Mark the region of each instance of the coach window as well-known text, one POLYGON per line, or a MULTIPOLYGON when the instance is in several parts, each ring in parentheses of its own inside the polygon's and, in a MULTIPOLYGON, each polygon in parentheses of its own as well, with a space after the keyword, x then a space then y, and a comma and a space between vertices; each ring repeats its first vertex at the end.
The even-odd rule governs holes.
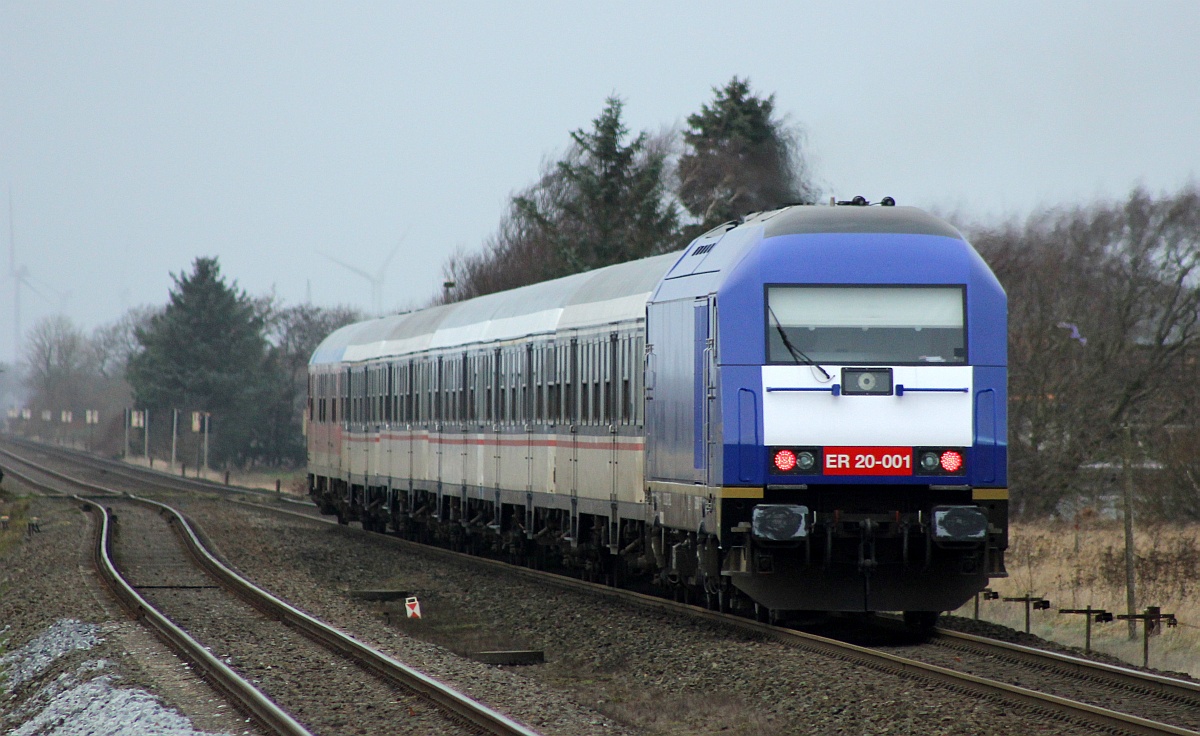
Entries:
POLYGON ((567 361, 567 387, 566 391, 567 399, 567 421, 572 424, 578 423, 580 418, 579 409, 579 404, 580 364, 580 346, 577 339, 572 338, 567 361))
POLYGON ((477 415, 476 409, 477 391, 477 368, 476 357, 468 354, 464 359, 464 363, 466 367, 465 382, 467 389, 466 422, 475 422, 477 415))
POLYGON ((455 383, 454 383, 456 395, 455 417, 457 422, 463 422, 466 418, 466 401, 467 395, 464 383, 466 372, 466 367, 464 358, 460 354, 455 357, 455 383))
POLYGON ((539 375, 538 380, 539 384, 537 398, 538 405, 537 412, 539 421, 544 424, 549 422, 549 391, 550 387, 549 378, 551 367, 551 355, 548 345, 544 344, 540 347, 539 358, 539 375))
POLYGON ((399 419, 396 413, 397 405, 397 383, 398 365, 389 363, 386 368, 387 372, 388 384, 386 400, 386 418, 389 423, 399 419))
POLYGON ((510 399, 511 405, 510 422, 514 424, 519 423, 523 418, 523 397, 522 387, 524 382, 522 378, 523 362, 522 357, 523 351, 514 348, 511 354, 511 361, 512 370, 510 374, 510 399))
POLYGON ((579 346, 579 359, 577 376, 578 380, 576 390, 579 396, 577 423, 583 425, 590 423, 590 343, 585 343, 579 346))
POLYGON ((363 420, 366 422, 374 421, 376 370, 374 366, 364 369, 363 376, 363 395, 365 400, 362 402, 363 414, 363 420))
POLYGON ((419 364, 415 361, 410 360, 407 366, 407 386, 408 390, 407 403, 407 414, 410 422, 415 422, 419 421, 420 413, 419 402, 420 398, 419 389, 419 364))
POLYGON ((602 417, 601 384, 601 367, 602 359, 600 342, 593 340, 590 346, 589 387, 591 394, 591 419, 593 424, 598 424, 602 417))
POLYGON ((510 364, 510 356, 508 351, 505 350, 500 353, 498 361, 499 367, 499 377, 500 381, 498 399, 498 421, 502 424, 507 424, 510 416, 509 411, 509 393, 508 389, 510 364))
POLYGON ((496 400, 496 421, 500 424, 504 424, 507 416, 506 411, 506 398, 507 394, 506 371, 507 355, 503 352, 498 352, 496 362, 497 389, 496 400))
POLYGON ((629 380, 629 366, 632 357, 631 352, 633 342, 627 334, 620 343, 620 423, 629 424, 634 406, 632 402, 632 386, 629 380))
POLYGON ((379 367, 373 365, 366 370, 367 398, 367 408, 366 415, 367 421, 375 421, 379 418, 376 416, 376 398, 379 394, 379 367))
POLYGON ((592 386, 594 379, 595 360, 594 351, 595 344, 589 340, 583 347, 583 359, 581 367, 581 378, 580 383, 581 401, 580 424, 589 424, 593 423, 595 407, 592 401, 592 386))
POLYGON ((420 421, 422 417, 425 417, 425 412, 421 412, 421 402, 425 400, 424 388, 420 382, 425 380, 424 366, 414 360, 412 366, 409 370, 413 370, 413 421, 420 421))
POLYGON ((640 426, 644 423, 645 399, 645 361, 646 347, 644 333, 634 338, 631 368, 631 373, 633 380, 633 415, 634 423, 640 426))
POLYGON ((506 378, 507 388, 506 417, 509 424, 514 424, 519 420, 520 406, 520 399, 518 387, 519 354, 514 348, 508 351, 506 378))
POLYGON ((444 412, 444 419, 448 422, 453 422, 457 420, 458 402, 458 370, 457 359, 453 356, 448 356, 444 359, 443 380, 443 392, 445 397, 444 412))
POLYGON ((403 373, 404 403, 403 414, 405 422, 412 422, 414 418, 414 392, 413 362, 409 361, 403 364, 403 373))
POLYGON ((605 340, 596 340, 594 347, 595 358, 593 372, 594 376, 593 395, 595 422, 599 424, 605 423, 607 418, 607 405, 605 400, 604 385, 607 373, 606 368, 607 362, 605 340))
POLYGON ((413 363, 413 421, 424 421, 431 414, 425 406, 425 361, 423 360, 418 363, 413 363))
POLYGON ((445 392, 446 388, 445 373, 445 366, 440 356, 434 366, 433 381, 433 399, 434 405, 432 418, 436 422, 441 422, 446 418, 445 411, 445 392))

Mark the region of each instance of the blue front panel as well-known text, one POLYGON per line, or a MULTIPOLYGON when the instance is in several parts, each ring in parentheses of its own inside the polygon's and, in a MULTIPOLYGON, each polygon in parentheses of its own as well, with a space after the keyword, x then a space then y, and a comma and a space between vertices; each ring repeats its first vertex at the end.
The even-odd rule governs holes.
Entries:
POLYGON ((976 415, 975 462, 971 481, 976 485, 1003 487, 1007 485, 1007 371, 1004 367, 976 366, 975 371, 976 415))

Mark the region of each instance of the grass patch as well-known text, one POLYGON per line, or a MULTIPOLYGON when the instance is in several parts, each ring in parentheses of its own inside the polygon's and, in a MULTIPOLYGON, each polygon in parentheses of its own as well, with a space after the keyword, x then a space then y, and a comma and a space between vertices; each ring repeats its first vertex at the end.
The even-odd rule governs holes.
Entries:
MULTIPOLYGON (((1084 647, 1085 624, 1083 616, 1058 614, 1060 608, 1082 609, 1088 606, 1120 614, 1126 613, 1124 546, 1123 528, 1120 522, 1084 518, 1080 523, 1044 522, 1013 524, 1010 530, 1010 549, 1006 560, 1010 578, 993 581, 991 587, 1005 597, 1041 596, 1051 601, 1051 609, 1031 613, 1031 633, 1069 646, 1084 647)), ((1177 616, 1179 626, 1150 639, 1150 667, 1200 677, 1200 546, 1197 542, 1200 525, 1142 525, 1135 529, 1136 613, 1152 605, 1177 616)), ((1142 662, 1143 644, 1140 622, 1135 640, 1129 641, 1127 622, 1117 621, 1092 626, 1092 649, 1140 666, 1142 662)), ((1024 630, 1024 604, 999 601, 980 601, 980 618, 1024 630)), ((955 613, 965 617, 973 617, 974 603, 970 602, 955 613)))
POLYGON ((0 528, 0 558, 7 556, 21 541, 22 537, 25 533, 30 501, 26 498, 15 496, 12 492, 0 490, 0 516, 8 515, 9 519, 7 529, 0 528))

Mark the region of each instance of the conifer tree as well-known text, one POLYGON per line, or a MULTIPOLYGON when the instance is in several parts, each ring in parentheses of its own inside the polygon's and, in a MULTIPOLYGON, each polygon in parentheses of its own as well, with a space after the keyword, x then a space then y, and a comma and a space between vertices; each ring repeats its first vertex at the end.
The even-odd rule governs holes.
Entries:
POLYGON ((137 405, 155 412, 204 411, 212 413, 213 430, 210 458, 215 465, 227 460, 242 461, 255 456, 256 425, 276 383, 265 365, 267 344, 263 334, 263 320, 249 296, 223 279, 217 259, 202 257, 194 261, 192 274, 171 274, 174 281, 166 308, 134 333, 142 349, 130 358, 127 375, 137 405))
POLYGON ((679 245, 677 209, 667 196, 667 144, 642 132, 629 141, 629 130, 622 120, 623 101, 611 96, 590 129, 572 131, 573 146, 563 158, 547 167, 537 183, 515 195, 499 228, 479 254, 457 253, 445 266, 447 281, 453 284, 444 296, 445 301, 460 300, 669 251, 679 245))
POLYGON ((798 151, 799 135, 775 115, 774 94, 763 99, 753 94, 748 81, 735 77, 722 88, 714 88, 715 99, 687 118, 688 128, 683 135, 686 149, 678 161, 679 200, 698 222, 690 234, 699 234, 723 222, 736 219, 748 213, 790 203, 812 203, 816 195, 798 151))

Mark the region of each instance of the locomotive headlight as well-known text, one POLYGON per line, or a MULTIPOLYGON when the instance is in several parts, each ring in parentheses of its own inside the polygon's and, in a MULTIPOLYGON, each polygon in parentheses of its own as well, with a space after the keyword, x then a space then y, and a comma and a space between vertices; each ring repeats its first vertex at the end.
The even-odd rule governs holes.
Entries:
POLYGON ((816 463, 816 459, 813 453, 806 451, 801 451, 796 458, 796 467, 802 471, 809 471, 813 469, 816 463))
POLYGON ((988 529, 988 518, 985 512, 977 507, 969 506, 942 506, 933 508, 934 530, 935 539, 960 542, 981 540, 986 537, 988 529))
POLYGON ((808 537, 807 518, 809 510, 806 506, 797 505, 760 504, 753 508, 751 520, 751 532, 754 537, 765 541, 788 542, 808 537))
POLYGON ((934 452, 925 452, 920 455, 919 463, 922 470, 928 472, 936 472, 940 467, 940 458, 938 454, 934 452))

